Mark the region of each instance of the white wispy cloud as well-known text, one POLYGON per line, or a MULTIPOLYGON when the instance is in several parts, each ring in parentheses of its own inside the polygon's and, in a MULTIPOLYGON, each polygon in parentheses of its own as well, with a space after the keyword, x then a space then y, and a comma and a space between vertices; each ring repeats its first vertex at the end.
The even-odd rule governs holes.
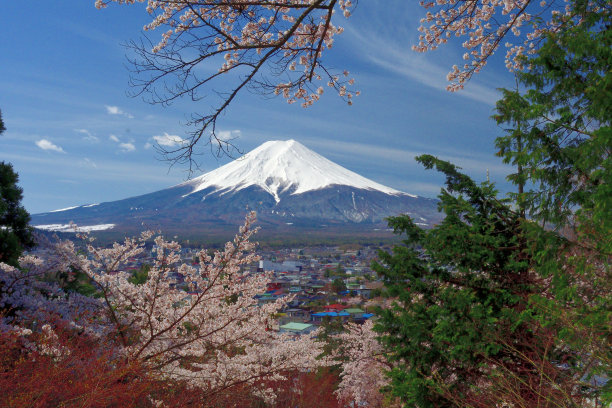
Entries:
POLYGON ((228 131, 222 131, 216 132, 216 135, 219 140, 224 141, 228 141, 236 139, 241 137, 242 134, 240 130, 230 130, 228 131))
POLYGON ((74 129, 75 132, 80 133, 84 135, 82 139, 90 142, 95 143, 99 142, 99 138, 91 133, 89 130, 85 129, 74 129))
POLYGON ((159 145, 168 147, 179 146, 185 143, 186 142, 184 139, 177 135, 171 135, 165 132, 164 133, 164 134, 160 136, 153 136, 153 140, 159 145))
POLYGON ((65 153, 65 151, 61 147, 56 145, 50 141, 46 139, 41 139, 35 143, 37 146, 43 150, 47 150, 54 151, 61 153, 65 153))
POLYGON ((330 141, 317 139, 313 139, 308 142, 308 146, 318 146, 322 149, 353 157, 360 156, 381 161, 402 163, 408 162, 419 168, 422 166, 413 159, 417 156, 428 153, 457 165, 466 172, 483 174, 488 168, 497 179, 502 179, 511 171, 511 167, 500 162, 500 160, 487 154, 479 154, 475 152, 466 155, 465 153, 458 150, 449 148, 445 149, 436 149, 430 148, 422 151, 391 148, 386 147, 354 142, 330 141))
POLYGON ((114 134, 110 134, 109 136, 109 140, 118 144, 120 151, 125 153, 135 151, 136 149, 133 139, 130 139, 126 142, 122 142, 120 138, 114 134))
POLYGON ((117 106, 105 105, 106 110, 108 114, 113 115, 120 115, 129 118, 134 118, 134 116, 129 113, 124 111, 120 108, 117 106))
POLYGON ((86 157, 78 161, 79 166, 84 167, 97 168, 97 164, 89 158, 86 157))
POLYGON ((119 146, 122 152, 130 152, 136 150, 135 145, 132 143, 120 143, 119 146))
MULTIPOLYGON (((424 55, 414 52, 409 46, 400 44, 392 37, 388 38, 371 30, 357 30, 349 26, 346 30, 350 37, 360 49, 360 54, 376 65, 388 71, 415 81, 432 88, 445 91, 447 84, 446 77, 451 68, 437 64, 424 55)), ((494 89, 472 82, 462 90, 456 93, 459 96, 464 97, 490 105, 494 105, 495 101, 499 99, 499 93, 494 89)))
POLYGON ((123 114, 123 112, 119 107, 115 106, 111 106, 105 105, 106 109, 108 114, 114 115, 118 115, 123 114))
POLYGON ((89 183, 94 180, 129 184, 130 183, 149 182, 158 183, 160 189, 171 183, 175 183, 181 178, 183 174, 175 172, 169 174, 167 164, 158 162, 151 164, 144 164, 133 161, 127 161, 123 158, 119 160, 103 160, 96 162, 96 166, 90 165, 89 169, 84 168, 87 159, 77 160, 79 161, 65 160, 62 166, 57 166, 57 158, 53 158, 46 155, 29 155, 9 153, 2 158, 13 162, 20 161, 30 165, 45 166, 50 169, 49 173, 55 178, 71 178, 84 183, 89 183), (126 183, 126 174, 130 174, 129 179, 126 183))

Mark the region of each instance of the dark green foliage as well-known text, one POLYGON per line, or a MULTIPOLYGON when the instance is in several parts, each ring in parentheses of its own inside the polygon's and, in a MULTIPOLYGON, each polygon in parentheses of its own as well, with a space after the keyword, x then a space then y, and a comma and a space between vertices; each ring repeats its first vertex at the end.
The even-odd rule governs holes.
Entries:
MULTIPOLYGON (((17 261, 23 250, 33 247, 34 241, 32 234, 32 229, 28 225, 30 218, 24 207, 20 205, 22 198, 22 189, 17 185, 18 181, 18 176, 10 163, 0 162, 0 261, 17 267, 17 261)), ((6 130, 0 110, 0 135, 6 130)))
POLYGON ((500 333, 509 334, 522 331, 527 335, 525 326, 521 322, 521 313, 525 308, 527 295, 535 289, 521 245, 523 231, 520 217, 498 198, 492 185, 488 183, 478 185, 451 164, 428 155, 416 158, 428 168, 434 167, 445 174, 447 187, 440 196, 440 207, 446 216, 442 223, 429 231, 422 230, 407 216, 394 217, 389 221, 395 232, 407 235, 403 246, 395 247, 392 254, 381 252, 381 262, 373 267, 384 279, 388 295, 397 299, 395 306, 383 311, 378 326, 384 346, 391 351, 396 368, 391 372, 393 394, 401 398, 409 406, 431 407, 452 405, 444 394, 468 395, 473 387, 486 379, 488 372, 481 367, 491 357, 510 365, 521 364, 517 356, 500 346, 497 337, 500 333))
POLYGON ((335 275, 339 276, 343 276, 345 275, 345 271, 341 264, 339 262, 338 264, 335 271, 335 275))
MULTIPOLYGON (((327 316, 323 318, 321 326, 322 330, 318 336, 318 340, 324 343, 322 356, 339 356, 338 352, 342 349, 343 342, 337 335, 346 331, 344 322, 339 319, 333 319, 327 316)), ((345 360, 348 358, 341 353, 340 354, 339 360, 345 360)))
POLYGON ((335 269, 325 269, 324 274, 326 278, 334 277, 343 278, 347 277, 345 269, 344 269, 340 263, 339 262, 335 269))
POLYGON ((4 123, 2 119, 2 113, 0 110, 0 135, 2 135, 2 134, 6 129, 4 125, 4 123))
MULTIPOLYGON (((524 93, 505 90, 503 99, 498 102, 496 120, 510 127, 506 136, 498 138, 496 142, 504 161, 522 167, 522 174, 517 173, 510 179, 517 184, 521 181, 531 183, 533 188, 514 196, 519 204, 535 219, 557 230, 567 238, 562 244, 550 244, 557 238, 552 232, 544 233, 531 229, 529 239, 531 254, 539 263, 536 271, 542 278, 551 281, 547 290, 530 297, 529 310, 534 323, 548 330, 555 338, 553 352, 561 346, 575 358, 567 360, 568 370, 585 383, 599 375, 610 379, 612 372, 611 332, 612 310, 612 275, 610 271, 612 252, 612 166, 611 157, 612 142, 612 3, 600 0, 595 2, 577 1, 571 2, 576 19, 568 20, 561 31, 549 35, 535 57, 529 60, 530 69, 518 75, 519 82, 529 89, 524 93)), ((591 394, 612 402, 612 384, 600 387, 581 384, 584 394, 591 394)))
POLYGON ((339 293, 346 290, 347 289, 345 284, 342 278, 337 278, 332 281, 332 290, 337 293, 339 293))
POLYGON ((595 216, 598 226, 610 230, 612 203, 610 150, 612 143, 612 4, 606 0, 592 1, 572 1, 576 18, 567 21, 560 32, 549 35, 535 57, 528 60, 530 69, 517 75, 520 83, 529 89, 523 96, 516 91, 504 90, 504 98, 497 103, 496 121, 511 126, 507 136, 498 138, 496 143, 505 162, 521 166, 523 173, 511 179, 518 184, 519 180, 532 182, 534 188, 516 199, 528 207, 532 216, 542 221, 562 227, 576 215, 576 209, 589 212, 588 217, 595 216), (517 140, 521 140, 521 147, 517 148, 517 140))
POLYGON ((150 271, 151 267, 150 265, 146 264, 142 264, 137 271, 134 272, 132 276, 128 279, 129 282, 135 284, 142 284, 146 282, 148 278, 148 272, 150 271))
POLYGON ((96 297, 100 297, 101 294, 92 282, 88 275, 83 272, 72 267, 71 266, 69 271, 62 271, 50 278, 56 282, 66 293, 78 293, 85 296, 96 297))
POLYGON ((23 206, 21 206, 22 194, 22 189, 17 185, 18 181, 18 175, 13 169, 12 165, 4 162, 0 162, 0 261, 17 267, 17 261, 23 250, 33 247, 34 243, 32 235, 32 230, 28 224, 30 219, 29 215, 23 206))
POLYGON ((495 119, 507 128, 507 135, 496 140, 501 158, 517 167, 510 179, 519 189, 506 200, 500 200, 490 183, 476 184, 451 164, 426 155, 419 159, 428 169, 435 168, 447 175, 446 189, 442 192, 440 206, 447 218, 430 232, 419 229, 408 216, 392 218, 389 225, 407 237, 403 246, 397 246, 391 254, 381 253, 381 264, 375 268, 385 279, 388 295, 398 299, 392 308, 382 311, 377 330, 395 368, 391 372, 391 391, 409 406, 428 407, 457 406, 483 407, 498 406, 578 407, 596 399, 607 406, 612 398, 612 355, 610 323, 612 319, 612 275, 609 268, 612 255, 612 172, 609 152, 612 148, 612 4, 606 0, 575 0, 568 2, 574 18, 566 19, 560 30, 547 36, 536 54, 524 63, 527 69, 516 76, 526 92, 504 90, 503 99, 497 103, 495 119))

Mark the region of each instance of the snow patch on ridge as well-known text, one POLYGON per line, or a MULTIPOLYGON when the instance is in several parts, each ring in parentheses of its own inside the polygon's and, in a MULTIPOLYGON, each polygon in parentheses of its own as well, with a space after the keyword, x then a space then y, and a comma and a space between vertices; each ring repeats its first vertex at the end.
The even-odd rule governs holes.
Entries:
POLYGON ((238 191, 251 186, 259 186, 273 196, 278 204, 282 192, 291 191, 292 195, 299 194, 314 190, 318 190, 333 185, 344 185, 367 190, 374 190, 393 195, 417 196, 399 191, 375 182, 336 164, 307 148, 295 140, 287 141, 270 141, 263 144, 238 159, 219 168, 180 185, 181 186, 190 185, 194 189, 184 196, 192 194, 210 187, 214 188, 216 192, 222 190, 226 193, 233 191, 238 191))
POLYGON ((67 211, 73 209, 81 207, 79 206, 74 206, 70 207, 59 209, 48 211, 51 212, 58 212, 67 211))
POLYGON ((99 231, 106 230, 114 228, 115 224, 102 224, 86 226, 77 226, 73 224, 47 224, 45 225, 36 225, 33 227, 40 229, 48 231, 65 232, 86 232, 99 231))
POLYGON ((61 212, 79 208, 88 208, 93 207, 99 205, 99 203, 92 203, 94 204, 89 204, 73 206, 65 208, 53 210, 49 211, 49 213, 61 212))

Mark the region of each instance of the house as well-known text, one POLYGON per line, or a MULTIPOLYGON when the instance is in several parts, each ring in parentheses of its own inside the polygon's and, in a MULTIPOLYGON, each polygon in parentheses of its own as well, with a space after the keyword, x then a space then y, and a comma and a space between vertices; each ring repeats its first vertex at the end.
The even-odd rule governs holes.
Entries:
POLYGON ((355 317, 354 316, 353 321, 358 324, 362 324, 367 320, 374 316, 374 314, 370 313, 364 313, 359 317, 355 317))
POLYGON ((344 311, 350 314, 351 319, 357 319, 362 318, 364 313, 365 313, 362 309, 356 308, 348 308, 344 310, 344 311))
POLYGON ((267 285, 267 291, 276 291, 281 289, 282 287, 282 286, 281 282, 277 281, 276 282, 272 281, 274 282, 268 282, 267 285))
POLYGON ((297 335, 307 334, 311 332, 316 328, 314 325, 306 323, 290 322, 279 327, 279 333, 289 333, 297 335))
POLYGON ((257 295, 256 294, 255 299, 257 299, 259 305, 276 301, 277 300, 279 296, 267 292, 261 295, 257 295))
POLYGON ((311 321, 314 322, 322 322, 325 318, 334 319, 338 319, 342 321, 347 321, 350 315, 349 313, 345 312, 320 312, 316 313, 312 313, 311 316, 311 321))
POLYGON ((348 307, 340 304, 330 304, 332 305, 328 305, 324 306, 325 312, 340 312, 347 308, 348 307))
POLYGON ((300 262, 294 261, 284 261, 282 264, 282 268, 286 270, 288 272, 301 272, 303 268, 303 266, 300 262))
POLYGON ((371 282, 367 282, 363 285, 360 285, 359 288, 355 289, 351 289, 352 292, 355 292, 365 298, 368 299, 371 297, 372 291, 383 288, 384 284, 380 281, 375 281, 371 282))
POLYGON ((284 261, 282 264, 266 260, 260 260, 257 270, 259 272, 268 271, 280 273, 288 273, 286 272, 296 273, 301 272, 302 268, 301 263, 292 261, 284 261))
POLYGON ((284 310, 288 317, 295 319, 307 320, 309 317, 309 312, 306 311, 302 309, 296 308, 292 308, 290 309, 284 310))

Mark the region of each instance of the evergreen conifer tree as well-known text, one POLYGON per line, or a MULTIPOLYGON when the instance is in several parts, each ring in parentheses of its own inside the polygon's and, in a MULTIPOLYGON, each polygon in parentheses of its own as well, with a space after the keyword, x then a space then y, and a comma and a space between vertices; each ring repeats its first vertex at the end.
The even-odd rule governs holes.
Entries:
POLYGON ((547 34, 537 53, 523 62, 528 68, 517 77, 525 92, 503 90, 503 98, 497 103, 495 121, 508 127, 506 135, 495 140, 501 157, 518 168, 509 178, 519 189, 507 199, 499 199, 491 183, 476 184, 454 166, 428 155, 418 158, 428 168, 436 168, 446 175, 446 189, 442 190, 440 208, 446 215, 444 222, 429 231, 420 230, 407 215, 389 220, 396 232, 405 234, 407 239, 390 254, 383 253, 376 269, 385 279, 388 295, 396 300, 392 308, 383 311, 377 329, 392 364, 390 392, 409 406, 426 407, 462 406, 479 407, 501 406, 576 407, 597 403, 609 404, 612 400, 612 355, 610 322, 612 299, 610 264, 612 256, 612 170, 610 151, 612 144, 612 8, 609 2, 572 0, 570 14, 560 17, 561 29, 547 34))
MULTIPOLYGON (((32 247, 34 244, 31 227, 28 224, 30 219, 29 215, 25 209, 21 204, 22 196, 22 190, 18 185, 18 176, 10 163, 0 162, 0 261, 17 267, 17 261, 23 250, 32 247)), ((0 136, 5 130, 5 128, 0 111, 0 136)))

